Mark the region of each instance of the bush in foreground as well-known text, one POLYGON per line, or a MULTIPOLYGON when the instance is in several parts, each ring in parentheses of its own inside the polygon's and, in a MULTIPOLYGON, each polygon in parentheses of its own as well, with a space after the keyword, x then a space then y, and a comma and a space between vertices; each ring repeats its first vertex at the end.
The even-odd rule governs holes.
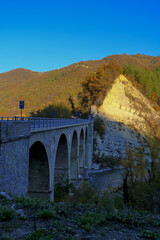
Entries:
POLYGON ((11 221, 12 220, 16 217, 16 213, 15 209, 10 208, 6 207, 0 207, 0 221, 11 221))

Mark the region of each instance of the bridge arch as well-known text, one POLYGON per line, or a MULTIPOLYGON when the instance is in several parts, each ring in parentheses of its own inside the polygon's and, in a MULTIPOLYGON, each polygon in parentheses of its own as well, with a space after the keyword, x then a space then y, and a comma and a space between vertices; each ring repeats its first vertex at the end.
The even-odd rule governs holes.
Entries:
POLYGON ((84 141, 84 129, 82 128, 80 132, 79 147, 79 173, 81 176, 82 178, 84 175, 84 154, 85 150, 84 146, 85 148, 84 141))
POLYGON ((85 131, 85 167, 88 167, 88 129, 86 126, 85 131))
POLYGON ((35 141, 31 146, 29 150, 29 163, 28 182, 28 191, 29 195, 36 197, 40 197, 49 198, 50 180, 50 175, 48 158, 47 153, 45 147, 43 143, 39 141, 35 141))
POLYGON ((54 175, 54 184, 59 183, 64 183, 67 179, 68 181, 68 147, 67 138, 65 134, 62 134, 59 139, 57 147, 55 160, 54 175))
POLYGON ((72 137, 71 144, 70 159, 70 182, 74 183, 78 178, 78 136, 76 130, 74 130, 72 137))
MULTIPOLYGON (((16 194, 20 196, 28 193, 32 195, 40 197, 49 196, 52 201, 54 198, 54 177, 58 176, 57 172, 63 172, 60 176, 65 175, 67 180, 70 176, 70 171, 69 169, 73 162, 73 153, 74 145, 76 146, 75 142, 79 142, 75 151, 77 154, 77 163, 78 173, 77 182, 80 182, 79 175, 79 165, 80 163, 83 171, 85 164, 85 144, 86 126, 88 129, 88 168, 90 169, 92 161, 93 137, 93 123, 92 119, 88 120, 80 119, 67 119, 23 118, 15 117, 17 118, 1 118, 0 125, 3 131, 1 138, 0 146, 2 150, 2 164, 8 174, 3 178, 4 173, 2 168, 0 166, 0 184, 4 192, 11 194, 16 194), (7 176, 11 176, 17 181, 11 181, 9 185, 7 176), (61 153, 65 152, 65 158, 59 162, 61 153), (13 159, 15 163, 13 166, 13 159), (74 144, 72 142, 72 136, 73 140, 74 144), (79 151, 81 156, 79 157, 79 151), (20 170, 24 169, 24 171, 20 170)), ((83 174, 81 174, 83 178, 83 174)), ((74 177, 72 173, 71 174, 74 177)))

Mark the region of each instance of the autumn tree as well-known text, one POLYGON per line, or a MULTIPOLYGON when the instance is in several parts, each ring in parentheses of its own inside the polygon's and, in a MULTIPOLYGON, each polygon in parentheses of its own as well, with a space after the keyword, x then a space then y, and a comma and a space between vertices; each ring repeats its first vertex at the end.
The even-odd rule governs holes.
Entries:
POLYGON ((90 73, 82 83, 82 89, 83 89, 78 95, 78 97, 80 101, 82 108, 88 110, 89 112, 91 105, 95 104, 98 105, 99 105, 101 101, 101 99, 103 99, 106 93, 106 83, 103 78, 98 78, 95 73, 90 73))
POLYGON ((91 105, 95 105, 99 106, 102 104, 108 90, 112 85, 112 84, 117 76, 122 73, 122 69, 120 65, 116 63, 112 62, 111 62, 107 65, 103 65, 99 67, 96 73, 92 73, 88 74, 84 81, 82 83, 82 91, 78 93, 78 98, 80 102, 81 106, 83 110, 88 111, 90 110, 91 105))
POLYGON ((137 150, 136 148, 133 150, 127 147, 127 158, 124 160, 123 160, 120 162, 121 164, 124 168, 124 174, 125 178, 127 175, 127 179, 131 184, 133 187, 138 181, 142 181, 145 179, 146 173, 146 164, 144 159, 144 155, 142 147, 139 147, 137 150))

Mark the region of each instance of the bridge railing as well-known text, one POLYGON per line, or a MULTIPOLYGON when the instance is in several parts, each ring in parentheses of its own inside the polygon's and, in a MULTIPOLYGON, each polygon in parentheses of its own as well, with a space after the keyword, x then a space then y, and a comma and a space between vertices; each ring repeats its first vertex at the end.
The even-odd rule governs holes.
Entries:
POLYGON ((0 121, 28 121, 29 119, 29 117, 0 117, 0 121))
POLYGON ((72 119, 58 118, 42 118, 24 117, 0 117, 0 121, 29 121, 30 123, 30 127, 33 128, 41 128, 65 126, 69 125, 80 124, 87 123, 91 120, 89 119, 84 119, 76 118, 72 119))
POLYGON ((54 118, 31 118, 29 119, 31 128, 35 128, 48 127, 56 127, 70 125, 86 123, 90 122, 89 121, 88 119, 81 119, 77 118, 73 119, 54 118))

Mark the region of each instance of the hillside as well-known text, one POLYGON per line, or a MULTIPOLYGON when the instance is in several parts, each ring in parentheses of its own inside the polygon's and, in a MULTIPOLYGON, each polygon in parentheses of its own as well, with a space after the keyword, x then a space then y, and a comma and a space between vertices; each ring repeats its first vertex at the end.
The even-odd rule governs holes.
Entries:
POLYGON ((76 98, 77 94, 81 88, 81 83, 89 72, 96 71, 99 66, 103 64, 106 64, 111 61, 114 61, 122 65, 127 64, 131 64, 136 67, 140 67, 152 69, 156 67, 160 67, 160 56, 156 57, 141 55, 140 54, 134 55, 128 55, 125 54, 121 55, 114 55, 106 57, 100 60, 82 61, 60 69, 42 73, 34 72, 24 69, 17 69, 4 73, 0 73, 0 116, 13 116, 19 114, 18 104, 19 100, 24 100, 25 104, 24 115, 28 116, 30 112, 42 108, 50 103, 57 103, 61 102, 68 105, 68 97, 71 95, 76 103, 76 98))

